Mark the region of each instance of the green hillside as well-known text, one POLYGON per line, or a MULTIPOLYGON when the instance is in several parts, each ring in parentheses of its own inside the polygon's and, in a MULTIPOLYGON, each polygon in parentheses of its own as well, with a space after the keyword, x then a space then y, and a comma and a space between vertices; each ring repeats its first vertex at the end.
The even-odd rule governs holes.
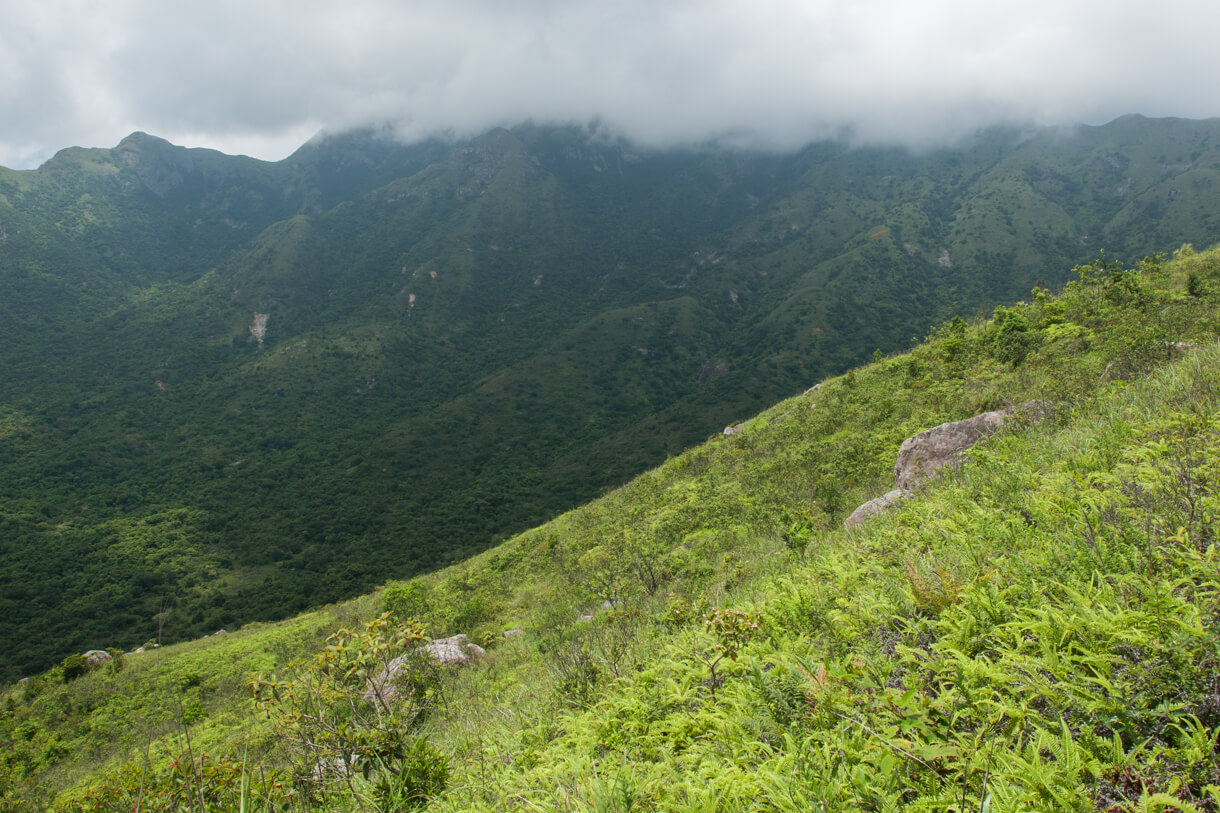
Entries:
POLYGON ((911 352, 878 359, 775 406, 602 497, 458 565, 275 625, 257 625, 88 669, 75 660, 6 691, 0 711, 0 797, 12 808, 83 810, 991 810, 1216 810, 1220 802, 1216 668, 1220 596, 1214 526, 1218 495, 1216 414, 1220 403, 1220 249, 1197 254, 1185 246, 1170 263, 1150 259, 1131 271, 1105 259, 1079 267, 1060 298, 1042 291, 982 322, 947 321, 911 352), (938 423, 1035 399, 1042 417, 1019 420, 973 449, 964 465, 929 482, 892 511, 845 532, 841 520, 855 505, 888 489, 900 441, 938 423), (413 661, 384 706, 367 688, 389 656, 456 632, 487 646, 487 655, 462 669, 413 661))
POLYGON ((370 132, 319 139, 277 164, 183 148, 137 133, 112 150, 67 149, 36 171, 0 172, 0 535, 0 678, 14 680, 90 648, 182 640, 252 621, 276 619, 458 561, 605 492, 773 402, 882 353, 900 352, 935 324, 1017 301, 1037 282, 1057 290, 1071 265, 1094 258, 1100 246, 1128 261, 1220 233, 1210 189, 1220 165, 1215 122, 1126 118, 1096 129, 985 133, 968 145, 922 154, 821 143, 787 156, 718 149, 645 151, 590 130, 523 126, 460 142, 402 146, 370 132))

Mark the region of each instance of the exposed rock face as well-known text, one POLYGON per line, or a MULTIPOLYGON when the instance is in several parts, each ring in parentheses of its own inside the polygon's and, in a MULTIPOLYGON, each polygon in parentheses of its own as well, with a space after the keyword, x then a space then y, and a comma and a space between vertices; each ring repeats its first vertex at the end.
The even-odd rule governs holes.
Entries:
POLYGON ((1043 407, 1036 402, 1027 402, 1022 404, 1004 409, 985 413, 960 421, 945 423, 920 433, 904 441, 900 448, 894 471, 895 477, 894 485, 898 489, 907 489, 926 481, 938 470, 948 465, 956 465, 963 453, 983 438, 993 433, 1016 414, 1041 414, 1043 407))
POLYGON ((89 666, 95 666, 102 663, 107 662, 112 660, 112 656, 107 652, 103 650, 90 650, 83 653, 83 657, 89 666))
POLYGON ((524 634, 524 630, 517 628, 507 630, 503 633, 505 638, 510 638, 519 636, 524 634))
POLYGON ((741 431, 740 425, 731 425, 726 427, 725 428, 722 434, 727 437, 739 434, 741 431))
POLYGON ((850 528, 861 523, 870 517, 888 509, 901 500, 910 496, 910 492, 904 489, 895 489, 879 497, 873 499, 859 506, 844 522, 844 528, 850 528))
POLYGON ((269 314, 254 312, 253 322, 249 327, 249 331, 251 335, 257 342, 259 348, 263 348, 269 314))
POLYGON ((940 468, 958 463, 963 453, 983 438, 993 433, 1014 416, 1023 416, 1037 419, 1045 416, 1046 408, 1043 402, 1031 401, 1004 409, 985 413, 959 421, 945 423, 908 438, 901 445, 894 470, 894 490, 861 505, 844 521, 844 528, 850 528, 891 507, 900 500, 911 495, 909 490, 930 478, 940 468))

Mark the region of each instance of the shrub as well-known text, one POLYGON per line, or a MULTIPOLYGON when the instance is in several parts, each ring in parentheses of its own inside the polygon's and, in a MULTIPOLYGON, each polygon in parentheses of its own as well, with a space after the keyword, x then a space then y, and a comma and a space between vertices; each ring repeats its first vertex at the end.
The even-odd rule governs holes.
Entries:
POLYGON ((70 682, 84 675, 89 670, 89 664, 83 655, 77 654, 69 656, 63 660, 61 667, 63 671, 63 679, 65 683, 70 682))
POLYGON ((254 697, 293 756, 295 779, 311 797, 324 801, 337 793, 369 800, 384 811, 416 808, 445 786, 448 774, 447 760, 414 733, 427 716, 440 689, 434 669, 420 649, 425 640, 421 626, 413 620, 396 625, 387 611, 359 632, 343 629, 328 638, 328 646, 311 661, 289 665, 286 677, 262 675, 250 684, 254 697))

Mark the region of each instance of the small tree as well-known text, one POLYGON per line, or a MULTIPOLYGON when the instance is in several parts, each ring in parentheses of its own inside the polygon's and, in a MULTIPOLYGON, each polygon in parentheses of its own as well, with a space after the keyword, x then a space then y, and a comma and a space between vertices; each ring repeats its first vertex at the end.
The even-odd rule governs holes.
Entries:
POLYGON ((621 540, 610 540, 590 549, 580 557, 578 564, 584 586, 600 598, 612 601, 619 598, 624 586, 628 565, 621 540))
POLYGON ((725 658, 735 660, 750 638, 756 634, 760 625, 760 614, 730 609, 716 609, 704 616, 705 625, 716 637, 716 642, 706 659, 710 674, 709 686, 714 696, 715 690, 721 683, 715 668, 725 658))

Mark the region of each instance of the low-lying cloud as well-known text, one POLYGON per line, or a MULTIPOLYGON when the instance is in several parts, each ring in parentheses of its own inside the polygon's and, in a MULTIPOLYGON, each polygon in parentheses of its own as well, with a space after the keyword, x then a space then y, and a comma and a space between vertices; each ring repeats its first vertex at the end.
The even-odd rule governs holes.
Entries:
POLYGON ((622 0, 616 3, 575 0, 408 2, 361 0, 340 4, 309 0, 218 0, 206 4, 121 0, 114 2, 46 2, 9 9, 0 32, 0 166, 32 167, 66 145, 109 146, 138 128, 183 144, 281 158, 317 131, 390 121, 405 139, 447 131, 458 136, 517 121, 586 122, 597 118, 633 140, 657 146, 718 140, 781 149, 829 136, 918 146, 939 145, 995 123, 1098 123, 1125 113, 1203 117, 1220 115, 1220 58, 1213 43, 1220 6, 1183 0, 1159 2, 1040 0, 988 3, 941 0, 832 0, 622 0))

